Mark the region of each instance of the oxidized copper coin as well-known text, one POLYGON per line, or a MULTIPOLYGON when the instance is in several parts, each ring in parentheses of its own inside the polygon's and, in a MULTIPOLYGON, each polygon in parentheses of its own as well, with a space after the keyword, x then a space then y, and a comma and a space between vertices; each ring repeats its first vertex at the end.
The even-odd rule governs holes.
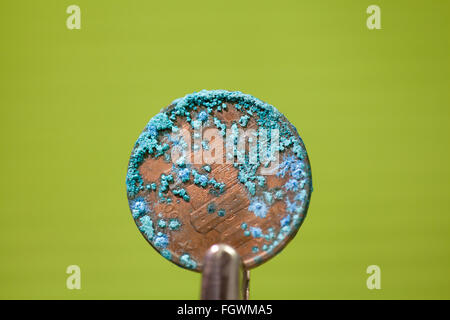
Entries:
POLYGON ((178 99, 151 119, 139 137, 132 151, 126 179, 129 203, 132 215, 139 229, 150 244, 167 259, 185 268, 201 271, 204 254, 213 244, 222 243, 232 246, 240 255, 246 268, 250 269, 266 261, 278 253, 294 237, 305 217, 312 189, 311 170, 305 147, 296 130, 282 114, 272 106, 246 94, 222 90, 204 91, 178 99))

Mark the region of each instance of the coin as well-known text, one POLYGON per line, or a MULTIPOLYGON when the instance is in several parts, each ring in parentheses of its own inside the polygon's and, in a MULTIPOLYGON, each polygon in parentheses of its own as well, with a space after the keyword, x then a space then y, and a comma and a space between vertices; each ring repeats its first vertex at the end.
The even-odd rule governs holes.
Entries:
POLYGON ((127 194, 133 219, 146 240, 164 257, 182 267, 201 272, 203 258, 207 250, 214 244, 223 243, 232 246, 241 256, 245 268, 250 269, 259 265, 279 253, 296 234, 306 215, 312 190, 311 168, 305 146, 296 129, 276 108, 250 95, 222 90, 204 90, 176 100, 151 119, 137 140, 131 154, 126 178, 127 194))

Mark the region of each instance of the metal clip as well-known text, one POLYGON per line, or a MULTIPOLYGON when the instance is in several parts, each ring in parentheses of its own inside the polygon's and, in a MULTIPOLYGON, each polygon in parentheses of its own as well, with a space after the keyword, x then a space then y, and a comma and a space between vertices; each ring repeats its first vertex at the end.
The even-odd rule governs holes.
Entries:
POLYGON ((225 244, 214 244, 207 252, 204 259, 202 277, 202 281, 201 300, 247 300, 249 296, 249 281, 250 273, 248 270, 244 270, 241 258, 234 248, 225 244))

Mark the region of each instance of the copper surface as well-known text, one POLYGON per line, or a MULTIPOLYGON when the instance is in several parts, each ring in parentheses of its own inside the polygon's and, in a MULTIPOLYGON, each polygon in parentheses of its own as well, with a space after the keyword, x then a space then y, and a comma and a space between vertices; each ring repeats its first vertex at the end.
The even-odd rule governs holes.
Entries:
MULTIPOLYGON (((238 170, 233 165, 224 163, 225 164, 212 164, 209 177, 226 184, 226 191, 218 197, 210 193, 209 188, 202 188, 194 184, 191 179, 188 183, 176 182, 170 185, 170 189, 183 188, 187 191, 191 200, 187 202, 176 197, 172 197, 174 201, 170 204, 158 202, 157 192, 144 190, 139 193, 153 206, 149 215, 155 221, 161 218, 168 220, 176 217, 181 223, 181 229, 169 233, 169 244, 166 249, 170 251, 173 262, 183 266, 179 261, 180 256, 187 253, 197 262, 196 271, 201 271, 204 255, 211 246, 218 243, 227 244, 234 248, 239 254, 246 269, 252 268, 266 261, 282 250, 285 246, 296 234, 296 230, 283 240, 270 252, 260 250, 256 254, 251 250, 255 246, 259 247, 268 242, 263 238, 255 238, 251 236, 245 236, 241 224, 245 222, 248 226, 256 226, 266 231, 270 226, 277 232, 280 228, 280 220, 286 216, 286 206, 285 201, 276 201, 270 208, 265 219, 258 217, 252 212, 248 211, 251 197, 244 185, 237 180, 238 170), (207 213, 207 205, 212 202, 216 203, 216 209, 226 209, 225 217, 220 217, 215 213, 207 213)), ((156 158, 147 157, 141 165, 139 169, 145 185, 157 181, 163 173, 170 174, 173 163, 165 161, 163 157, 156 158)), ((214 111, 212 115, 226 123, 229 129, 233 121, 237 121, 242 114, 229 104, 227 110, 222 112, 214 111)), ((266 176, 266 184, 265 189, 269 189, 283 186, 289 178, 282 178, 274 175, 266 176)), ((192 130, 190 124, 180 119, 175 124, 180 128, 192 130)), ((253 116, 248 123, 247 127, 257 128, 257 124, 253 116)), ((200 171, 204 163, 191 165, 200 171)), ((155 222, 155 234, 159 229, 155 222)), ((311 190, 306 186, 308 197, 311 190)), ((258 192, 254 197, 262 196, 258 192)), ((307 157, 304 162, 309 165, 307 157)), ((291 131, 296 134, 295 127, 291 131)), ((285 154, 281 152, 280 157, 285 154)))

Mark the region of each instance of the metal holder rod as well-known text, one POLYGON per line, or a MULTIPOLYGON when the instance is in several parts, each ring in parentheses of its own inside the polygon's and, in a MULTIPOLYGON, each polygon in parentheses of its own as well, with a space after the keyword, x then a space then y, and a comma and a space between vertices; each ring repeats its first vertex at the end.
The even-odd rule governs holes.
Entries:
POLYGON ((231 246, 223 244, 215 244, 209 249, 205 255, 203 266, 201 297, 202 300, 235 300, 248 299, 249 291, 249 271, 243 269, 243 265, 239 254, 231 246))

